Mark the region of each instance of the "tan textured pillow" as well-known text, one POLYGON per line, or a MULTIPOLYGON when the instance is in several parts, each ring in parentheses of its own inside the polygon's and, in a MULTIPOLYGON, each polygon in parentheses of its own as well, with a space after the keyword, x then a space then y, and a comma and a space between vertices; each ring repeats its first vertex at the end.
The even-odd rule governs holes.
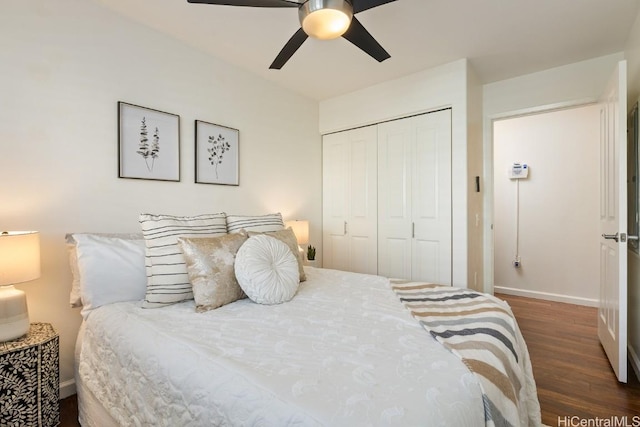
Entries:
POLYGON ((303 267, 303 262, 302 255, 299 249, 298 243, 295 235, 291 227, 285 229, 276 231, 266 232, 261 233, 249 231, 248 233, 250 237, 261 234, 264 234, 275 238, 283 242, 288 245, 297 261, 299 269, 300 281, 306 281, 306 276, 303 267))
POLYGON ((235 276, 234 265, 237 251, 248 238, 246 233, 241 232, 218 237, 200 238, 179 238, 178 243, 184 255, 186 262, 188 276, 193 288, 193 293, 197 312, 212 310, 235 301, 246 297, 239 285, 235 276))

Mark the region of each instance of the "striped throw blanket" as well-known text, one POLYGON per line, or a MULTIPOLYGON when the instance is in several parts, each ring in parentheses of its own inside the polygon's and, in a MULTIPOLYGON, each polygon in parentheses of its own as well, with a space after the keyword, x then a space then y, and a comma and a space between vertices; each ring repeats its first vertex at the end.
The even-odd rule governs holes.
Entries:
POLYGON ((521 392, 527 381, 523 356, 529 362, 527 352, 512 314, 507 306, 501 304, 491 296, 470 290, 431 284, 391 280, 391 286, 407 309, 434 338, 459 358, 478 379, 482 391, 486 426, 517 426, 531 424, 519 409, 521 392))

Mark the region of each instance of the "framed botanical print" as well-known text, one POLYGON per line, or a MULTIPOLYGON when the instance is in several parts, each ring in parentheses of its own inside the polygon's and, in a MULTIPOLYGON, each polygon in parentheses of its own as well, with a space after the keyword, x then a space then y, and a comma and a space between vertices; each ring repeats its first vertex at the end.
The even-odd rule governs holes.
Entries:
POLYGON ((127 178, 170 181, 180 181, 179 115, 177 115, 122 102, 118 102, 118 140, 119 162, 119 178, 127 178))
POLYGON ((195 183, 230 185, 239 185, 239 130, 202 121, 195 120, 195 183))

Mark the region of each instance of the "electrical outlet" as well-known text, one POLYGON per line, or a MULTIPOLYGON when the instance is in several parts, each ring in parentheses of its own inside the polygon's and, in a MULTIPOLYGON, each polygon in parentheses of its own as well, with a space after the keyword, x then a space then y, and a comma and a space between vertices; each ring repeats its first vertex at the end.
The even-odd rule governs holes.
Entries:
POLYGON ((521 260, 519 256, 515 258, 513 262, 513 266, 516 268, 520 268, 521 266, 521 260))

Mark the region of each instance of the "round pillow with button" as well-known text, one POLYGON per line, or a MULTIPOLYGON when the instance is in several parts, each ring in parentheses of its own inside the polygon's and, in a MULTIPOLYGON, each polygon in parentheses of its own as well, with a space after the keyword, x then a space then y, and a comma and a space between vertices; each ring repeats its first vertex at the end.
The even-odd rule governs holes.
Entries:
POLYGON ((241 246, 236 255, 235 268, 236 279, 244 292, 254 302, 267 305, 278 304, 291 300, 297 291, 300 279, 297 260, 286 243, 267 235, 257 235, 250 238, 241 246))

